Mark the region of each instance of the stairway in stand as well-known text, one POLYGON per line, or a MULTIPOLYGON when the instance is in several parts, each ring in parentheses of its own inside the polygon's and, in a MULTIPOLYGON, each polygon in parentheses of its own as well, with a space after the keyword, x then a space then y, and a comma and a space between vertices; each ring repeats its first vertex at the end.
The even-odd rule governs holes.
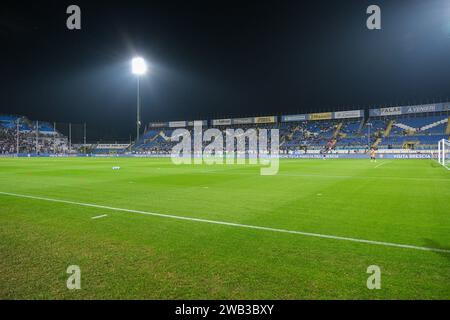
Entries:
POLYGON ((389 122, 383 134, 384 137, 388 137, 389 136, 392 129, 393 123, 394 125, 394 120, 393 120, 389 121, 389 122))

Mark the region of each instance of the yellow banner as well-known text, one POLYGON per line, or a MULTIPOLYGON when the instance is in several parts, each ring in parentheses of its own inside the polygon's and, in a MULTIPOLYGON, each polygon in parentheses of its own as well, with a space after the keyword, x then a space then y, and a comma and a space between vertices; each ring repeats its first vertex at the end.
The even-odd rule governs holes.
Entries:
POLYGON ((309 117, 310 120, 325 120, 332 119, 332 114, 331 112, 327 112, 325 113, 318 113, 310 114, 309 117))
POLYGON ((275 123, 276 121, 276 117, 274 116, 269 116, 265 117, 255 117, 255 119, 254 120, 256 124, 271 123, 275 123))

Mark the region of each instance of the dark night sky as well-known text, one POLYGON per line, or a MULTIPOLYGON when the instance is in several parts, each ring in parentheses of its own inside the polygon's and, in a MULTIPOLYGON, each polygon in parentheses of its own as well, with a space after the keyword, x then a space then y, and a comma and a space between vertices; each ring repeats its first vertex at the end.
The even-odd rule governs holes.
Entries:
POLYGON ((138 53, 151 62, 151 71, 142 82, 143 121, 207 119, 219 117, 283 114, 364 108, 396 104, 420 103, 447 100, 450 95, 450 0, 343 1, 252 1, 248 0, 182 1, 20 1, 2 2, 0 16, 0 68, 1 72, 0 113, 23 114, 32 119, 67 122, 88 122, 89 138, 126 139, 135 131, 135 78, 130 73, 129 59, 138 53), (69 31, 66 27, 66 7, 71 4, 80 5, 82 12, 82 31, 69 31), (382 9, 382 31, 369 31, 366 27, 366 7, 377 3, 382 9))

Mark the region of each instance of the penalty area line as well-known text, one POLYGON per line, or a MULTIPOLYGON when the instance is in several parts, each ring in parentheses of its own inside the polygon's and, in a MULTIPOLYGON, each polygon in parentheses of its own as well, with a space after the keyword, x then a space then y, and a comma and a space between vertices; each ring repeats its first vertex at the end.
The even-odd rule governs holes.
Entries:
POLYGON ((205 223, 228 226, 242 228, 282 233, 299 235, 313 237, 329 239, 368 244, 417 250, 446 253, 450 253, 450 249, 443 249, 411 245, 377 241, 362 239, 339 236, 307 232, 259 226, 212 220, 204 219, 157 213, 131 209, 119 208, 95 204, 78 202, 74 201, 57 199, 12 193, 0 191, 0 195, 51 202, 75 205, 106 210, 139 214, 172 219, 189 221, 205 223))

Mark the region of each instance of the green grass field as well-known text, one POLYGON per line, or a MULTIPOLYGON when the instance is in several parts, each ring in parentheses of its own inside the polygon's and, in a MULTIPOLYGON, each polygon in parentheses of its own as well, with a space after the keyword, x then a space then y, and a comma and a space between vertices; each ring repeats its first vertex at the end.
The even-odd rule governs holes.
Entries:
POLYGON ((0 159, 0 299, 104 299, 113 298, 142 299, 450 299, 450 250, 450 217, 450 173, 432 160, 379 160, 376 164, 365 160, 282 160, 277 176, 261 176, 257 166, 174 166, 166 159, 102 158, 24 158, 20 159, 0 159), (441 249, 445 252, 421 250, 279 232, 142 214, 81 205, 76 203, 91 204, 156 213, 327 235, 441 249), (371 265, 378 265, 382 270, 381 290, 368 290, 366 268, 371 265), (67 290, 68 265, 80 265, 82 290, 67 290), (4 192, 74 202, 65 203, 8 195, 4 192), (120 166, 122 170, 112 170, 112 166, 120 166), (104 218, 90 219, 105 214, 104 218))

